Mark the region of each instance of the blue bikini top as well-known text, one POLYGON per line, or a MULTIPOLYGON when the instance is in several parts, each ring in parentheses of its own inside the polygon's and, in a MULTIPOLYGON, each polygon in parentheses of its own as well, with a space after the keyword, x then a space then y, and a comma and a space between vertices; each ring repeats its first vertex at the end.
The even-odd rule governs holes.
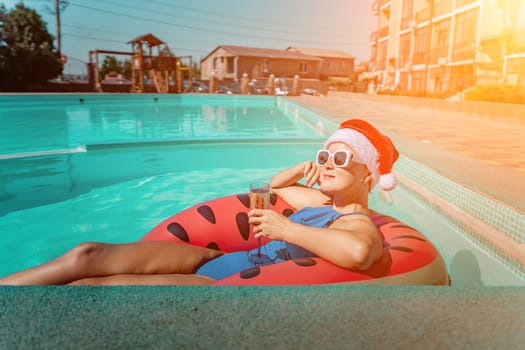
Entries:
MULTIPOLYGON (((294 222, 314 227, 324 228, 329 226, 336 220, 342 216, 353 215, 361 215, 370 216, 364 212, 339 213, 330 206, 324 206, 322 207, 306 207, 289 216, 289 218, 294 222)), ((283 254, 287 256, 280 257, 285 260, 292 259, 312 257, 317 256, 309 251, 299 246, 287 242, 274 240, 264 246, 268 246, 268 254, 273 254, 278 257, 283 254)))
POLYGON ((332 206, 324 206, 322 207, 306 207, 300 210, 293 214, 289 218, 294 222, 314 227, 327 227, 331 224, 336 220, 342 216, 353 215, 361 215, 370 216, 366 213, 362 212, 340 213, 334 210, 332 206))

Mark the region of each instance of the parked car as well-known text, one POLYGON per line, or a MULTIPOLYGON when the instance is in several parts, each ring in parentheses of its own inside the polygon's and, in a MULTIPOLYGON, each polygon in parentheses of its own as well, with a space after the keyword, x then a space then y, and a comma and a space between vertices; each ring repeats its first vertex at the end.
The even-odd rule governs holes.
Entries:
MULTIPOLYGON (((145 78, 144 81, 144 85, 154 85, 154 81, 153 80, 149 78, 145 78)), ((168 84, 171 86, 175 86, 176 84, 175 80, 171 77, 169 77, 168 84)), ((162 82, 164 82, 164 79, 162 79, 162 82)))
POLYGON ((248 84, 248 90, 249 94, 260 95, 269 93, 269 91, 268 87, 265 82, 259 81, 255 79, 252 79, 248 84))
POLYGON ((288 85, 286 79, 282 77, 278 78, 277 77, 274 81, 275 86, 274 90, 274 94, 278 96, 284 96, 288 95, 289 91, 288 85))
POLYGON ((302 94, 317 96, 321 96, 321 95, 317 90, 309 88, 306 88, 302 90, 301 93, 302 94))
POLYGON ((106 74, 104 78, 101 82, 101 84, 132 84, 132 81, 123 77, 121 74, 111 73, 107 74, 106 74))
POLYGON ((288 88, 285 86, 281 87, 276 87, 274 90, 274 94, 278 96, 284 96, 288 95, 288 88))
POLYGON ((223 85, 219 85, 217 89, 217 93, 224 94, 233 94, 235 93, 233 89, 223 85))
MULTIPOLYGON (((192 82, 192 90, 193 92, 202 93, 208 93, 209 91, 209 86, 204 83, 200 81, 194 80, 192 82)), ((185 80, 183 83, 183 91, 187 91, 189 86, 189 81, 185 80)))

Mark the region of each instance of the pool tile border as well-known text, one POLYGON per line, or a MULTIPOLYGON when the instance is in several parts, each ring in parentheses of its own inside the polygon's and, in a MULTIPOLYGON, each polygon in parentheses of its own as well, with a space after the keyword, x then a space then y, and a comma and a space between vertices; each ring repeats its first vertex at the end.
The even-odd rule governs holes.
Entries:
POLYGON ((450 204, 450 208, 444 210, 430 200, 419 191, 409 188, 433 208, 444 214, 447 221, 451 225, 486 253, 504 265, 521 278, 525 280, 525 264, 512 255, 518 256, 519 252, 513 251, 509 248, 501 248, 506 244, 495 241, 498 233, 505 235, 516 249, 523 249, 525 241, 525 214, 516 209, 475 190, 442 176, 433 170, 409 158, 401 156, 394 168, 397 173, 415 182, 429 192, 437 196, 450 204), (467 215, 481 223, 476 229, 468 219, 467 215), (464 213, 463 217, 459 215, 453 215, 452 210, 464 213), (483 229, 483 235, 475 231, 483 229), (493 230, 492 237, 488 234, 493 230))

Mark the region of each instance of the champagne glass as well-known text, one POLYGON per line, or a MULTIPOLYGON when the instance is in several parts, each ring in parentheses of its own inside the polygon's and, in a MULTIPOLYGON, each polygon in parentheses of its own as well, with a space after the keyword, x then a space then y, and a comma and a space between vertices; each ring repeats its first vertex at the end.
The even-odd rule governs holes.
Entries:
MULTIPOLYGON (((250 183, 250 209, 269 209, 270 205, 270 187, 269 183, 263 182, 258 183, 250 183)), ((258 246, 257 251, 249 256, 249 261, 255 265, 255 266, 259 266, 269 264, 271 261, 267 255, 261 253, 261 240, 262 239, 258 238, 258 246)))

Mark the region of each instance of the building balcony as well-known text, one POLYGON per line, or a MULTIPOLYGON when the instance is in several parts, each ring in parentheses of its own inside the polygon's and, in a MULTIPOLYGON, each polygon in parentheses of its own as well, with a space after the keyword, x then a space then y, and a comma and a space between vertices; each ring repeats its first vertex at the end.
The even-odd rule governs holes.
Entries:
POLYGON ((413 54, 413 58, 412 60, 413 64, 426 64, 427 62, 427 53, 423 51, 421 52, 416 52, 413 54))
POLYGON ((389 34, 389 28, 390 27, 386 26, 382 28, 380 28, 379 33, 379 38, 387 37, 389 34))
POLYGON ((439 1, 434 3, 434 6, 433 17, 437 17, 452 13, 453 8, 452 5, 452 1, 448 0, 443 0, 445 1, 439 1))
POLYGON ((456 0, 456 8, 459 8, 468 4, 476 2, 478 0, 456 0))
POLYGON ((382 13, 386 15, 388 17, 390 16, 391 4, 391 0, 379 0, 379 7, 382 13))
POLYGON ((378 15, 379 13, 379 5, 378 0, 374 0, 376 1, 373 1, 371 11, 372 11, 372 15, 378 15))
POLYGON ((431 50, 430 60, 430 64, 437 64, 442 65, 448 61, 448 47, 438 47, 440 48, 435 48, 431 50))
POLYGON ((370 40, 372 44, 377 44, 379 37, 379 32, 377 31, 370 33, 370 40))
POLYGON ((430 19, 430 7, 428 7, 416 12, 415 19, 416 19, 416 23, 420 23, 424 21, 426 21, 430 19))
POLYGON ((387 63, 386 58, 381 59, 381 57, 377 63, 377 69, 381 71, 382 71, 386 70, 387 66, 387 63))
POLYGON ((406 17, 401 19, 401 24, 400 29, 403 30, 409 29, 411 26, 411 21, 412 23, 411 17, 406 17))
POLYGON ((476 51, 473 42, 466 42, 464 43, 455 44, 453 48, 452 55, 452 60, 457 61, 474 60, 476 51))

